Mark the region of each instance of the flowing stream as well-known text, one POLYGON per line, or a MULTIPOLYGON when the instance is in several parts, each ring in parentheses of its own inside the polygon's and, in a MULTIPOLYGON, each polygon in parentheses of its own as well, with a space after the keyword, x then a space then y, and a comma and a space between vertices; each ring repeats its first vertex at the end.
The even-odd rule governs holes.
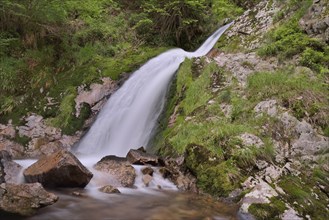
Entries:
MULTIPOLYGON (((223 33, 232 24, 227 24, 219 29, 203 43, 201 47, 194 52, 187 52, 181 49, 172 49, 152 59, 131 75, 121 88, 112 95, 99 114, 91 128, 78 144, 75 149, 80 161, 95 175, 85 189, 57 189, 54 193, 60 196, 60 200, 53 205, 42 209, 34 216, 28 219, 119 219, 238 219, 237 212, 237 206, 219 202, 209 197, 188 193, 178 192, 174 184, 156 174, 148 187, 144 185, 141 179, 141 166, 134 166, 138 175, 135 181, 135 189, 119 188, 122 194, 116 195, 111 195, 99 192, 97 188, 111 183, 112 179, 106 174, 93 169, 93 165, 104 156, 108 155, 125 156, 130 149, 147 146, 165 103, 166 94, 171 80, 185 58, 190 58, 204 56, 209 52, 223 33)), ((25 168, 32 164, 35 160, 18 161, 25 168)), ((6 216, 6 219, 17 219, 17 216, 6 216)))
POLYGON ((204 56, 210 51, 223 33, 231 24, 231 23, 220 28, 203 43, 201 47, 194 52, 187 52, 181 49, 173 49, 163 53, 154 58, 149 61, 136 71, 132 75, 119 90, 114 93, 107 102, 99 114, 96 120, 88 132, 82 139, 76 148, 77 153, 87 155, 94 154, 100 156, 110 155, 125 156, 130 149, 136 149, 142 146, 146 147, 152 135, 152 132, 156 125, 157 120, 163 109, 166 95, 170 82, 178 68, 185 58, 190 58, 204 56))

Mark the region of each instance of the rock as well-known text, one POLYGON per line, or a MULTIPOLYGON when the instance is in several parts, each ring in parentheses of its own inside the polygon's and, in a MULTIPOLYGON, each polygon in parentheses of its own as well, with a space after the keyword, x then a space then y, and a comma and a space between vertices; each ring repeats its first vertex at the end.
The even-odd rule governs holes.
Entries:
POLYGON ((279 217, 283 220, 302 220, 303 218, 298 216, 298 214, 295 210, 290 207, 289 206, 287 210, 285 210, 285 212, 279 217))
POLYGON ((241 134, 239 137, 242 141, 242 143, 243 145, 248 147, 253 146, 260 148, 261 147, 264 145, 263 141, 258 137, 255 135, 247 133, 243 133, 245 134, 241 134))
POLYGON ((121 193, 118 189, 110 185, 107 185, 102 187, 98 190, 100 191, 108 194, 118 193, 121 193))
POLYGON ((313 2, 313 4, 305 14, 299 22, 300 25, 303 30, 308 34, 313 37, 319 38, 325 42, 329 43, 329 38, 327 38, 326 34, 329 30, 329 17, 327 11, 328 5, 327 7, 328 2, 325 0, 317 0, 313 2))
POLYGON ((131 149, 128 153, 126 157, 129 162, 133 164, 140 165, 144 165, 149 164, 153 166, 162 166, 164 165, 164 161, 160 158, 158 157, 139 150, 137 150, 131 149))
POLYGON ((88 169, 84 167, 81 163, 70 151, 60 150, 50 155, 41 157, 37 162, 33 164, 24 171, 24 176, 27 182, 31 183, 36 182, 40 182, 42 185, 50 187, 85 187, 89 182, 93 175, 88 169))
POLYGON ((246 194, 242 200, 242 204, 240 208, 240 211, 243 213, 248 213, 248 209, 251 204, 257 203, 259 204, 270 203, 269 197, 270 198, 274 196, 278 196, 278 193, 268 184, 262 180, 260 179, 256 179, 257 183, 250 193, 246 194))
POLYGON ((38 209, 46 206, 51 205, 56 202, 58 198, 55 194, 45 191, 40 183, 26 184, 17 185, 9 183, 4 183, 0 185, 0 210, 7 212, 21 215, 25 216, 29 216, 35 214, 38 209))
POLYGON ((144 175, 148 175, 153 176, 154 170, 149 166, 142 168, 141 171, 144 175))
POLYGON ((179 189, 183 191, 187 191, 196 192, 197 194, 198 190, 196 184, 197 180, 196 179, 189 171, 184 168, 184 164, 181 157, 180 157, 176 159, 169 159, 165 160, 165 167, 160 168, 159 171, 164 178, 167 178, 173 182, 177 187, 179 189))
POLYGON ((11 122, 7 124, 9 125, 6 125, 0 124, 0 135, 2 135, 10 138, 14 138, 16 134, 16 133, 15 129, 11 123, 11 122))
POLYGON ((142 180, 145 185, 145 186, 149 186, 149 184, 153 179, 153 177, 151 175, 147 174, 142 176, 142 180))
POLYGON ((254 107, 254 111, 258 114, 257 116, 261 115, 259 114, 262 113, 266 113, 271 116, 276 116, 278 112, 277 107, 277 101, 275 100, 266 100, 268 101, 263 101, 259 103, 254 107))
POLYGON ((314 158, 311 158, 312 155, 316 155, 317 153, 329 148, 329 138, 319 135, 307 133, 302 133, 298 139, 292 142, 291 153, 292 156, 305 156, 312 160, 314 158))
POLYGON ((93 167, 97 170, 108 173, 112 176, 118 181, 120 185, 117 186, 129 187, 133 187, 136 176, 136 173, 134 167, 132 167, 130 163, 125 159, 127 158, 122 158, 114 156, 105 156, 93 167))
POLYGON ((75 99, 76 107, 75 105, 76 113, 76 117, 79 117, 82 104, 87 103, 92 107, 99 103, 102 99, 106 98, 114 92, 117 88, 117 83, 109 78, 110 77, 105 77, 100 80, 102 80, 102 84, 94 83, 89 86, 89 89, 85 88, 85 86, 82 86, 78 88, 78 94, 76 98, 75 99))
MULTIPOLYGON (((233 76, 238 80, 240 87, 245 87, 247 84, 247 80, 249 75, 255 73, 253 72, 271 71, 275 70, 277 66, 277 61, 270 62, 269 60, 263 60, 253 52, 251 53, 233 53, 235 54, 222 53, 215 57, 214 59, 219 66, 224 68, 233 74, 233 76)), ((232 79, 228 79, 228 84, 230 84, 234 81, 232 79)))
POLYGON ((19 181, 19 174, 22 168, 22 166, 13 161, 11 155, 6 151, 0 151, 0 183, 18 183, 19 181))
POLYGON ((20 159, 18 158, 23 158, 25 153, 24 152, 24 146, 6 138, 4 136, 0 135, 0 150, 4 150, 8 152, 13 158, 20 159))

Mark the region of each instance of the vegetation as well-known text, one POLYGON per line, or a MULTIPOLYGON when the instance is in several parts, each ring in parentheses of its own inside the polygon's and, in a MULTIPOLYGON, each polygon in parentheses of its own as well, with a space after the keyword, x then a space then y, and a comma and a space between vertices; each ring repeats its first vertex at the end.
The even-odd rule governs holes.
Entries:
POLYGON ((0 21, 0 122, 5 123, 11 118, 16 124, 21 123, 20 118, 30 112, 38 113, 47 118, 54 118, 48 120, 52 125, 61 127, 65 133, 73 133, 79 126, 74 126, 70 129, 66 128, 76 120, 73 106, 77 86, 84 84, 88 85, 97 81, 102 77, 110 77, 114 80, 119 79, 122 73, 133 71, 150 58, 173 46, 183 46, 187 48, 194 48, 192 41, 196 44, 217 27, 216 23, 227 17, 233 17, 241 13, 229 0, 214 1, 210 0, 168 0, 164 1, 154 0, 140 0, 136 1, 116 0, 84 1, 68 0, 62 1, 56 0, 46 1, 42 0, 20 1, 0 0, 0 21), (53 103, 59 103, 53 105, 47 102, 51 98, 53 103))

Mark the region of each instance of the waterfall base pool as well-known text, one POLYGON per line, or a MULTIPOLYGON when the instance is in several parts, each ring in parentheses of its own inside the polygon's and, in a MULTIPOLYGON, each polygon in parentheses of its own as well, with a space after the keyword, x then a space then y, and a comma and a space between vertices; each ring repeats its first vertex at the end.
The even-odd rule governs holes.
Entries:
MULTIPOLYGON (((80 190, 80 196, 76 196, 71 193, 75 190, 69 189, 53 192, 61 197, 58 202, 51 206, 40 209, 35 216, 21 219, 32 220, 42 220, 46 219, 57 220, 64 220, 68 219, 75 220, 93 219, 122 220, 177 220, 181 219, 192 220, 204 220, 208 219, 223 220, 225 219, 230 220, 239 219, 237 215, 238 206, 234 204, 229 204, 216 201, 210 197, 189 193, 159 191, 155 194, 135 193, 137 194, 110 194, 98 199, 84 194, 83 190, 80 190)), ((19 219, 10 215, 3 219, 19 219)), ((3 218, 0 212, 1 220, 3 218)))

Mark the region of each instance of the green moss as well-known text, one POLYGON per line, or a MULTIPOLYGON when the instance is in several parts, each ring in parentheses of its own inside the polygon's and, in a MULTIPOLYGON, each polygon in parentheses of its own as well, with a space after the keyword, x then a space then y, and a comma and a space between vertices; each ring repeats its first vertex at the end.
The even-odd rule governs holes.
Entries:
POLYGON ((315 186, 316 182, 312 176, 307 175, 306 177, 304 173, 301 177, 290 176, 286 176, 279 182, 279 186, 286 192, 285 199, 300 213, 304 215, 302 216, 310 215, 312 219, 326 219, 329 217, 329 213, 326 209, 327 201, 326 203, 327 197, 321 190, 315 186))
POLYGON ((275 197, 271 197, 273 198, 270 198, 270 203, 266 204, 259 204, 255 203, 250 206, 248 210, 252 215, 256 217, 256 219, 264 220, 271 219, 281 219, 280 216, 287 209, 284 202, 279 199, 275 197))
POLYGON ((27 147, 28 143, 32 140, 30 139, 32 138, 25 136, 16 135, 13 140, 14 141, 24 146, 25 147, 27 147))

